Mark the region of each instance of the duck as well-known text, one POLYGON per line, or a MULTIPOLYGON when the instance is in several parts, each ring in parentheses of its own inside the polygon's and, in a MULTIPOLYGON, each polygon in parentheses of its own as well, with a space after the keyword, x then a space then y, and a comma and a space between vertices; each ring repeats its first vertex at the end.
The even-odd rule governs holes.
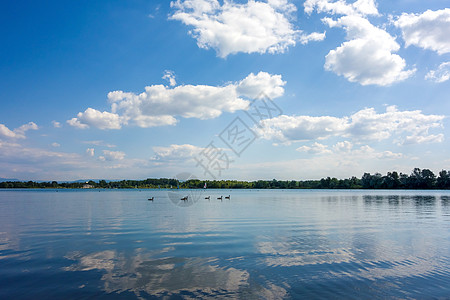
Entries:
POLYGON ((210 196, 208 196, 206 197, 204 198, 210 200, 210 196))
POLYGON ((226 196, 225 195, 225 199, 230 199, 230 195, 226 196))
POLYGON ((221 200, 223 199, 223 196, 221 196, 216 199, 221 200))
POLYGON ((188 196, 184 196, 186 197, 181 198, 181 200, 186 201, 188 200, 188 196))
POLYGON ((154 197, 152 197, 147 199, 150 201, 153 201, 154 199, 154 197))

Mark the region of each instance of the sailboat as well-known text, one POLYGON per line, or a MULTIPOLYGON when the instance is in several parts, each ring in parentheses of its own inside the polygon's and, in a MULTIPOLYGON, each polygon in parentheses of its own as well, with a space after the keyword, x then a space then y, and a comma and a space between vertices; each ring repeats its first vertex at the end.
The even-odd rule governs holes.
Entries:
POLYGON ((205 181, 204 186, 203 188, 206 189, 207 187, 207 183, 205 181))

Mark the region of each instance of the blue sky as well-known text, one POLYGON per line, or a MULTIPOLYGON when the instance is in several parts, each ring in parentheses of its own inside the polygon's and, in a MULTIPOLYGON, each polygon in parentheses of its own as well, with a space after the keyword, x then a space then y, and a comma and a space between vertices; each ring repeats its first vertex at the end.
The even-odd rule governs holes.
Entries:
POLYGON ((0 178, 17 178, 23 180, 74 180, 84 178, 125 179, 141 179, 149 177, 173 177, 182 172, 189 172, 203 179, 313 179, 329 176, 342 178, 395 170, 408 173, 415 167, 434 170, 450 169, 449 145, 450 81, 450 9, 447 1, 305 0, 218 1, 214 0, 136 1, 5 1, 1 3, 0 90, 0 178), (252 119, 248 117, 263 103, 278 106, 279 111, 252 119))

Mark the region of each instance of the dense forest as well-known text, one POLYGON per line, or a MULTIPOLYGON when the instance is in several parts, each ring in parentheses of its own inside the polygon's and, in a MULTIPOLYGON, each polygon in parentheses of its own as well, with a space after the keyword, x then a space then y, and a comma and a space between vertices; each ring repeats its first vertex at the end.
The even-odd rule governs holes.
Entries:
POLYGON ((319 180, 306 180, 302 181, 290 180, 284 181, 275 179, 271 180, 244 181, 228 180, 190 180, 181 182, 176 179, 166 179, 168 178, 137 180, 107 181, 104 180, 83 182, 39 182, 29 181, 25 182, 17 181, 12 181, 0 182, 0 188, 106 188, 110 189, 137 188, 141 189, 148 188, 161 188, 165 189, 174 188, 203 188, 206 182, 207 188, 230 189, 450 189, 450 172, 442 169, 437 177, 431 170, 415 168, 410 175, 396 172, 389 172, 384 176, 379 173, 371 174, 365 172, 361 178, 354 177, 346 179, 340 179, 327 177, 319 180))

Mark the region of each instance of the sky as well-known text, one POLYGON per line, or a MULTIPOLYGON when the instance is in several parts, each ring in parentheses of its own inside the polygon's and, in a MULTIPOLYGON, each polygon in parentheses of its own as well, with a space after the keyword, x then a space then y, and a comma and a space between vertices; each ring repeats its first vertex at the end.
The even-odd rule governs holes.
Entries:
POLYGON ((54 180, 176 178, 182 173, 202 179, 271 180, 302 180, 328 177, 346 178, 370 173, 396 171, 408 174, 416 167, 430 169, 437 174, 442 169, 450 170, 450 100, 450 9, 448 0, 357 0, 268 0, 84 1, 20 1, 0 2, 0 178, 27 180, 54 180))

